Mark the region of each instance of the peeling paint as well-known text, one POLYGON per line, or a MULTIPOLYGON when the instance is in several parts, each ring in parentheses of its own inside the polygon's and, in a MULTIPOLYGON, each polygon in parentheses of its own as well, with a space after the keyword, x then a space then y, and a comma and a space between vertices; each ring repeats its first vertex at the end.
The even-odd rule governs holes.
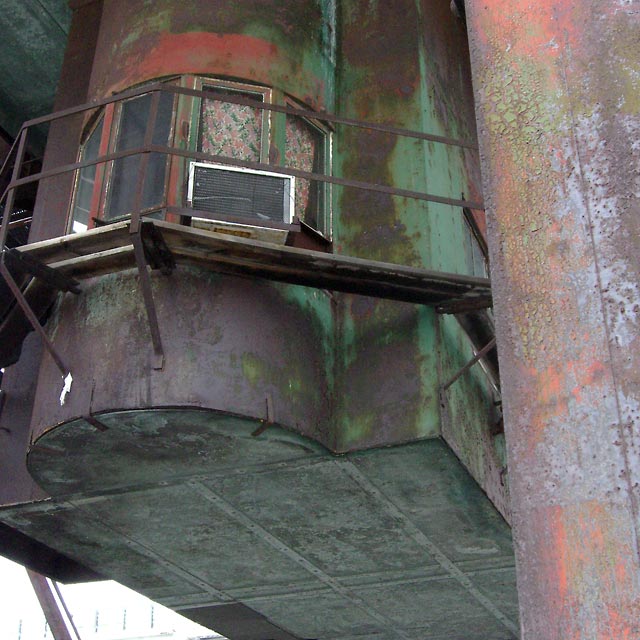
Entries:
POLYGON ((637 12, 622 12, 617 2, 566 3, 544 0, 533 11, 528 3, 471 2, 468 10, 486 192, 489 200, 492 275, 505 407, 505 423, 519 578, 523 639, 562 638, 599 640, 638 637, 640 589, 636 578, 640 561, 638 554, 639 510, 637 444, 638 418, 625 408, 637 406, 640 370, 636 308, 640 273, 638 266, 638 180, 637 97, 632 78, 640 67, 639 50, 629 34, 637 40, 637 12))

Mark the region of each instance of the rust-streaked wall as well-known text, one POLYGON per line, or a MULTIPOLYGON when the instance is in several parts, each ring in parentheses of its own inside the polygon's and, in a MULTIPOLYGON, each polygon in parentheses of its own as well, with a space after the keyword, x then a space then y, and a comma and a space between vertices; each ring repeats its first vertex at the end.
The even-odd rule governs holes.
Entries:
MULTIPOLYGON (((506 517, 509 511, 502 438, 491 435, 491 427, 496 418, 495 399, 483 372, 477 367, 452 386, 447 394, 448 406, 439 407, 438 388, 473 356, 469 343, 452 316, 437 317, 431 309, 350 296, 338 296, 336 371, 336 408, 340 429, 336 447, 339 451, 442 435, 506 517)), ((428 0, 390 3, 349 0, 341 3, 337 95, 341 115, 474 141, 476 134, 469 57, 464 23, 451 13, 447 3, 428 0)), ((458 273, 474 273, 468 255, 469 241, 461 209, 352 189, 335 189, 335 250, 346 254, 458 273)), ((357 129, 339 129, 336 138, 335 167, 346 177, 449 196, 481 197, 478 152, 357 129)))
POLYGON ((151 3, 140 0, 105 0, 105 10, 96 50, 96 60, 91 77, 91 96, 101 97, 156 78, 188 73, 240 79, 268 85, 287 92, 316 109, 332 110, 333 70, 325 34, 325 24, 329 19, 327 3, 314 0, 261 0, 250 2, 191 0, 156 0, 151 3))

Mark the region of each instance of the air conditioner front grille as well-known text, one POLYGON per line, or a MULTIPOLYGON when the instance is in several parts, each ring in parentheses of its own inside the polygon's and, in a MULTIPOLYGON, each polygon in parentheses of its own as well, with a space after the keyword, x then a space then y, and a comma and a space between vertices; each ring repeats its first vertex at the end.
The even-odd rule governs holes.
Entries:
POLYGON ((215 219, 215 215, 239 216, 266 223, 273 221, 290 223, 293 217, 294 178, 281 174, 254 171, 233 167, 193 162, 190 167, 188 200, 194 209, 211 214, 211 219, 215 219))

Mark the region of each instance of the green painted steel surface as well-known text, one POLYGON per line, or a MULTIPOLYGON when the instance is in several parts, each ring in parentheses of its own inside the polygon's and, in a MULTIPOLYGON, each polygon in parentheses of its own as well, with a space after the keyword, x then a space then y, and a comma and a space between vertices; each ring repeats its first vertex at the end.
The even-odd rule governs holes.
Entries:
POLYGON ((209 411, 161 410, 101 414, 102 431, 80 419, 55 429, 38 440, 28 459, 31 472, 53 497, 51 501, 0 511, 0 519, 187 615, 190 609, 240 601, 300 638, 332 638, 509 640, 515 638, 517 608, 510 529, 443 442, 436 440, 336 457, 315 442, 273 425, 258 436, 251 435, 260 423, 209 411))
MULTIPOLYGON (((442 435, 504 514, 509 512, 502 438, 491 433, 497 418, 495 394, 479 366, 472 370, 448 390, 442 407, 437 389, 473 356, 471 345, 453 317, 437 318, 432 310, 346 296, 336 296, 336 356, 337 450, 347 450, 442 435)), ((337 109, 341 115, 473 141, 476 135, 465 25, 451 13, 445 3, 410 0, 393 3, 347 0, 341 4, 337 85, 337 109)), ((473 260, 468 229, 460 208, 344 188, 334 188, 334 247, 337 252, 392 262, 473 275, 478 266, 473 260)), ((335 165, 338 175, 453 197, 477 197, 481 192, 477 151, 338 126, 335 138, 335 165)))

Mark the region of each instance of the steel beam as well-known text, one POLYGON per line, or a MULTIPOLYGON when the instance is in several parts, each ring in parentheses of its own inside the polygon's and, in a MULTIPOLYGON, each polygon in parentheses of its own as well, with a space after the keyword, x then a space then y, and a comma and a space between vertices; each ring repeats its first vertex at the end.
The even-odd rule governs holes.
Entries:
POLYGON ((45 577, 33 571, 27 569, 27 573, 53 636, 54 640, 73 640, 58 604, 45 577))
POLYGON ((503 395, 523 640, 628 640, 640 638, 640 562, 638 553, 640 464, 640 333, 638 329, 640 225, 638 168, 640 164, 640 48, 638 40, 640 5, 636 0, 528 1, 467 0, 467 13, 489 226, 492 280, 503 395))
POLYGON ((0 254, 0 276, 4 279, 21 309, 34 330, 41 338, 45 347, 54 361, 63 378, 65 378, 70 375, 70 371, 56 350, 51 340, 46 332, 41 325, 39 320, 12 276, 4 261, 4 256, 0 254))

